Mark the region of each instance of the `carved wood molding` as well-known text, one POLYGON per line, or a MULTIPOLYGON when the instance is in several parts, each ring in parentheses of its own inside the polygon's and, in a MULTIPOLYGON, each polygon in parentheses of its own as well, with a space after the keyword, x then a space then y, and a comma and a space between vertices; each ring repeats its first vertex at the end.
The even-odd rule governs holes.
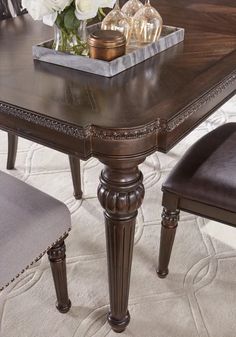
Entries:
POLYGON ((173 228, 173 229, 177 227, 178 224, 180 211, 179 210, 171 211, 166 208, 163 208, 162 217, 162 226, 163 226, 170 229, 173 228))
POLYGON ((83 139, 87 138, 90 134, 90 130, 89 132, 90 127, 84 129, 76 127, 67 123, 65 123, 62 121, 58 121, 48 117, 43 116, 28 110, 22 109, 6 103, 0 102, 0 113, 4 113, 10 116, 12 116, 28 122, 60 132, 73 137, 83 139))
POLYGON ((90 137, 113 140, 135 139, 144 137, 144 136, 157 131, 163 129, 163 123, 159 119, 154 122, 149 124, 145 126, 135 128, 125 129, 107 129, 94 126, 88 126, 84 128, 81 128, 68 123, 62 121, 58 121, 52 118, 46 117, 33 112, 29 110, 22 109, 4 102, 0 102, 0 113, 4 113, 10 116, 12 116, 31 123, 42 126, 67 135, 73 137, 80 139, 86 139, 90 137))
POLYGON ((142 138, 150 134, 156 133, 157 131, 170 132, 181 124, 193 114, 208 104, 228 88, 236 83, 236 70, 211 90, 190 106, 184 109, 173 119, 167 123, 163 120, 159 119, 151 123, 144 126, 127 129, 123 128, 116 129, 102 128, 91 125, 84 128, 73 125, 62 121, 58 121, 52 118, 43 116, 29 110, 22 109, 4 102, 0 102, 0 112, 29 122, 35 124, 39 125, 64 134, 79 139, 84 140, 92 137, 107 140, 125 140, 142 138))
POLYGON ((130 186, 123 182, 121 174, 120 181, 117 178, 115 186, 112 182, 108 181, 104 177, 102 171, 100 178, 100 183, 97 194, 100 202, 102 206, 112 219, 118 217, 122 218, 124 214, 127 220, 129 214, 132 218, 136 213, 137 209, 141 206, 145 193, 143 183, 143 176, 140 171, 138 180, 135 173, 134 175, 134 179, 131 183, 130 186))
POLYGON ((149 124, 148 125, 134 128, 124 129, 126 128, 120 129, 107 129, 94 126, 91 129, 91 136, 95 137, 96 138, 112 140, 121 140, 136 139, 144 137, 149 134, 156 133, 156 131, 162 131, 165 126, 164 121, 157 119, 156 121, 149 124))
POLYGON ((166 129, 167 132, 171 132, 173 130, 181 124, 192 115, 196 113, 206 105, 216 98, 229 87, 236 83, 236 71, 232 73, 216 86, 214 88, 204 95, 193 104, 189 107, 182 110, 180 112, 176 117, 169 122, 168 123, 166 129))

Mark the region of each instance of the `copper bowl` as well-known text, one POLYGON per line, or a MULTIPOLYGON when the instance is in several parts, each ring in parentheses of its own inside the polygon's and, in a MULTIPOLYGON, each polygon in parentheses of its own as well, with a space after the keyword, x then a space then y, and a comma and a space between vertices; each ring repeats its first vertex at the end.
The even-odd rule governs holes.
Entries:
POLYGON ((92 33, 91 33, 88 39, 89 53, 90 57, 93 58, 108 61, 110 61, 121 56, 125 54, 126 48, 126 38, 121 32, 112 30, 98 30, 92 33))

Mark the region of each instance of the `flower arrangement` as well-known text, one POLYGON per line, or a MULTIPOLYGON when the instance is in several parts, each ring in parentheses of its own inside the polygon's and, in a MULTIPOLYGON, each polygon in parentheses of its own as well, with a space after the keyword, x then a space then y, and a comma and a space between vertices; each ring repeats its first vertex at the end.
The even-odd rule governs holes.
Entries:
POLYGON ((46 24, 52 26, 60 15, 64 14, 65 18, 64 23, 66 28, 71 29, 76 20, 86 20, 94 18, 102 8, 106 7, 113 8, 116 0, 22 0, 22 6, 27 9, 30 14, 34 20, 42 20, 46 24))
POLYGON ((77 54, 82 54, 85 48, 83 42, 78 35, 78 31, 82 23, 97 16, 101 19, 104 14, 103 9, 105 7, 113 8, 116 0, 22 0, 22 6, 27 9, 28 12, 34 20, 42 20, 46 24, 50 26, 56 25, 60 29, 61 37, 63 42, 61 50, 66 51, 73 52, 77 54))

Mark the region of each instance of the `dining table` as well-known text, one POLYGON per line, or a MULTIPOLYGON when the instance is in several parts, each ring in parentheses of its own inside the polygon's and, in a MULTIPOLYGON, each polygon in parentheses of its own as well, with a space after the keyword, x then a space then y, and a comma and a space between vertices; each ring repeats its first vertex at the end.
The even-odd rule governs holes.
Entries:
MULTIPOLYGON (((236 0, 152 0, 151 4, 158 9, 165 25, 185 28, 185 37, 184 41, 113 77, 108 78, 34 60, 32 54, 32 46, 46 40, 53 38, 53 29, 38 21, 33 21, 29 14, 0 22, 0 129, 65 153, 75 156, 85 161, 94 156, 104 165, 98 184, 97 195, 104 212, 106 235, 110 308, 108 315, 108 321, 115 333, 124 331, 130 320, 128 305, 135 226, 138 210, 144 200, 145 188, 143 184, 143 176, 139 166, 150 155, 156 151, 167 152, 236 93, 236 0)), ((126 1, 120 1, 121 5, 126 1)))

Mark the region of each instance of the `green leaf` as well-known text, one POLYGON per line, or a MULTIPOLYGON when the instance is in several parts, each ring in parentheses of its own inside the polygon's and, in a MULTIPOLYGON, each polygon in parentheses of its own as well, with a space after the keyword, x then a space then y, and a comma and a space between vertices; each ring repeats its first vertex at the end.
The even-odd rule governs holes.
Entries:
POLYGON ((99 21, 102 21, 103 19, 106 15, 104 12, 102 8, 99 8, 98 10, 97 17, 99 21))
POLYGON ((74 31, 78 29, 80 25, 80 21, 76 18, 75 14, 74 9, 73 7, 69 7, 67 11, 65 12, 64 19, 64 25, 66 29, 66 30, 70 31, 74 31))
POLYGON ((63 29, 64 27, 64 16, 61 12, 61 14, 58 14, 56 21, 56 26, 57 24, 58 28, 63 29))
POLYGON ((106 14, 101 6, 99 9, 99 14, 103 17, 107 16, 106 15, 106 14))

